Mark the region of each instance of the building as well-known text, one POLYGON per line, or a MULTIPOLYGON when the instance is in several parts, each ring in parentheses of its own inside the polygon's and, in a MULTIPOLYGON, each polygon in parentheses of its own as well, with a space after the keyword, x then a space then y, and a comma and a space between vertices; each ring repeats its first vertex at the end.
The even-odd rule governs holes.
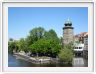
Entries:
POLYGON ((88 33, 86 33, 84 37, 84 49, 83 54, 85 58, 88 58, 88 33))
POLYGON ((74 29, 72 26, 72 22, 68 19, 65 23, 63 29, 63 45, 66 44, 68 44, 74 41, 74 33, 73 29, 74 29))
POLYGON ((74 36, 74 41, 76 42, 77 41, 81 43, 84 43, 84 39, 87 33, 88 32, 83 32, 74 36))
POLYGON ((83 50, 88 50, 88 34, 87 32, 84 36, 84 45, 85 49, 83 50))
POLYGON ((79 43, 79 36, 80 38, 79 34, 78 34, 74 36, 74 43, 79 43))
POLYGON ((75 42, 74 47, 75 56, 83 56, 84 44, 80 43, 76 43, 75 42))
POLYGON ((88 58, 88 32, 83 32, 74 36, 74 44, 75 44, 75 48, 74 48, 75 53, 78 50, 78 52, 80 52, 80 49, 77 49, 79 46, 78 44, 84 44, 84 46, 80 46, 84 48, 83 48, 81 53, 83 52, 83 55, 85 58, 88 58), (77 45, 76 45, 77 44, 77 45))

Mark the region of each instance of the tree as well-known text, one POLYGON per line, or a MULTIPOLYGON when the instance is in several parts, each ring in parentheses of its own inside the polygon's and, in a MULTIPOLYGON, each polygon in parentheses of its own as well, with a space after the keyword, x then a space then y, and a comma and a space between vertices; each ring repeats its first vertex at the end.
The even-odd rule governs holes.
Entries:
POLYGON ((44 35, 46 39, 52 39, 58 42, 59 42, 59 39, 56 33, 53 29, 50 29, 47 33, 47 30, 44 35))
POLYGON ((39 53, 37 54, 42 55, 45 56, 43 55, 54 57, 56 57, 59 52, 61 48, 61 46, 57 43, 55 43, 57 42, 52 40, 52 39, 41 39, 37 41, 28 48, 30 49, 32 53, 39 53))
POLYGON ((35 40, 33 41, 38 41, 36 40, 43 38, 45 32, 44 28, 40 27, 39 27, 32 29, 30 32, 29 38, 30 37, 31 37, 35 40))
POLYGON ((13 53, 13 49, 15 49, 15 43, 13 42, 8 42, 8 52, 13 53))
POLYGON ((19 40, 19 44, 18 44, 20 51, 24 51, 24 49, 25 43, 24 38, 22 38, 19 40))
POLYGON ((65 50, 61 50, 59 56, 60 61, 65 62, 72 62, 73 58, 73 53, 68 49, 63 49, 65 50))
POLYGON ((33 54, 34 53, 43 54, 43 55, 47 52, 48 44, 49 44, 48 41, 49 40, 41 39, 35 42, 31 45, 30 44, 29 48, 33 54))
POLYGON ((9 41, 13 41, 13 38, 10 38, 9 41))
POLYGON ((34 43, 35 40, 34 40, 33 36, 29 36, 31 35, 27 36, 27 39, 26 37, 25 41, 28 45, 29 46, 34 43))
POLYGON ((30 31, 28 36, 26 36, 28 37, 24 39, 24 38, 19 39, 21 40, 15 41, 16 40, 13 41, 11 38, 9 42, 13 42, 12 44, 8 43, 10 45, 8 45, 10 49, 18 51, 31 52, 33 54, 37 54, 41 56, 43 55, 46 56, 56 57, 58 54, 61 48, 60 41, 59 43, 59 38, 57 36, 56 32, 52 29, 47 32, 46 30, 45 32, 45 29, 41 27, 36 27, 38 28, 35 28, 30 31))
POLYGON ((19 48, 18 45, 18 41, 9 41, 8 44, 8 51, 11 53, 13 53, 13 51, 17 52, 19 48))
POLYGON ((67 62, 72 62, 73 58, 73 49, 71 45, 72 44, 69 44, 65 46, 64 47, 60 52, 58 56, 59 56, 60 61, 67 62))
POLYGON ((53 39, 50 39, 50 46, 52 53, 51 51, 51 56, 56 57, 60 51, 61 50, 61 46, 58 42, 53 39))
MULTIPOLYGON (((25 40, 26 47, 29 47, 31 45, 35 42, 38 41, 38 40, 43 38, 44 36, 45 31, 44 28, 40 27, 36 27, 38 28, 32 28, 34 29, 30 30, 29 34, 25 40)), ((27 48, 27 49, 28 49, 29 48, 27 48)))
POLYGON ((19 39, 17 44, 18 48, 18 51, 24 51, 25 53, 29 51, 28 49, 28 45, 26 39, 22 38, 20 40, 19 39))

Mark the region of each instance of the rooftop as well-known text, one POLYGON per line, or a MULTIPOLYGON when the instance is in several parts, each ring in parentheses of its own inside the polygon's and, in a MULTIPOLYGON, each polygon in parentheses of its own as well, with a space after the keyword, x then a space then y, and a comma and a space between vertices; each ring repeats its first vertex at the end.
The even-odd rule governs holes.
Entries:
POLYGON ((65 20, 65 24, 72 24, 71 20, 68 18, 66 22, 65 20))

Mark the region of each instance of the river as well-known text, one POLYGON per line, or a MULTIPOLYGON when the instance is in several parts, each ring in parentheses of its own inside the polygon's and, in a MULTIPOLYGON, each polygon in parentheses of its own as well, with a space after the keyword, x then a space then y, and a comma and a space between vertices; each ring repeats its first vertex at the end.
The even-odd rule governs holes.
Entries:
POLYGON ((34 64, 27 61, 21 60, 23 59, 18 59, 14 56, 11 54, 9 54, 8 57, 8 67, 87 67, 88 65, 88 61, 85 59, 81 57, 77 57, 73 58, 73 60, 72 64, 59 64, 55 63, 41 64, 34 64))

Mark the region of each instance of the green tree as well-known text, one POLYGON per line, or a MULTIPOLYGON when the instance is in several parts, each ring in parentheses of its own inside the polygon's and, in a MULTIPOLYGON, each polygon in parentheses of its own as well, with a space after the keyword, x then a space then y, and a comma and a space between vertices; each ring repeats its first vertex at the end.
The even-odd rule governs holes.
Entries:
POLYGON ((72 62, 73 58, 73 53, 68 49, 63 49, 65 50, 61 50, 59 56, 60 61, 67 62, 72 62))
POLYGON ((29 46, 34 43, 35 39, 34 41, 34 37, 29 35, 28 37, 27 35, 27 39, 26 37, 25 41, 28 45, 29 46))
POLYGON ((30 32, 29 38, 30 37, 32 37, 34 41, 38 41, 36 40, 43 38, 45 32, 44 28, 40 27, 39 27, 32 29, 30 32))
POLYGON ((24 38, 20 38, 22 39, 18 40, 17 47, 18 45, 18 51, 24 51, 25 53, 29 51, 28 49, 28 45, 25 39, 24 38))
MULTIPOLYGON (((34 42, 38 41, 38 40, 43 38, 44 36, 45 31, 44 28, 40 27, 36 27, 38 28, 32 28, 34 29, 30 30, 29 34, 25 40, 26 47, 28 47, 34 43, 34 42)), ((25 49, 30 50, 28 48, 25 49)))
POLYGON ((18 44, 20 51, 24 51, 24 49, 25 43, 24 38, 22 38, 19 40, 19 44, 18 44))
POLYGON ((10 38, 9 41, 14 41, 13 38, 10 38))
POLYGON ((15 49, 15 43, 13 42, 8 42, 8 51, 9 53, 13 53, 13 49, 15 49))
POLYGON ((61 48, 61 46, 57 43, 56 42, 56 41, 51 40, 53 39, 46 39, 48 40, 44 39, 41 39, 37 41, 28 48, 32 51, 30 52, 37 53, 40 55, 44 55, 54 57, 52 56, 56 57, 59 52, 61 48))
POLYGON ((73 58, 73 48, 71 47, 74 47, 70 44, 66 45, 64 45, 64 47, 60 52, 58 56, 59 56, 60 61, 67 62, 72 62, 73 58))
POLYGON ((50 29, 47 33, 47 30, 44 35, 46 39, 52 39, 58 42, 59 42, 59 39, 56 33, 53 29, 50 29))
POLYGON ((21 40, 16 41, 12 39, 10 39, 8 45, 9 49, 15 50, 18 51, 30 52, 40 55, 53 56, 57 56, 57 55, 59 52, 61 48, 60 41, 59 43, 59 38, 57 36, 56 32, 52 29, 47 32, 46 30, 45 32, 45 29, 41 27, 36 27, 38 28, 35 28, 30 31, 28 36, 26 36, 28 37, 24 39, 24 38, 19 39, 21 40))
POLYGON ((30 49, 32 53, 45 54, 47 52, 47 48, 48 44, 47 40, 43 39, 41 39, 35 42, 31 45, 29 46, 29 50, 30 49))
POLYGON ((56 41, 52 39, 50 39, 50 46, 52 53, 51 51, 51 56, 56 57, 60 51, 61 47, 61 45, 56 41))
POLYGON ((17 52, 19 48, 18 45, 18 41, 14 41, 16 40, 12 41, 9 41, 8 44, 8 51, 12 53, 13 53, 13 51, 17 52))

